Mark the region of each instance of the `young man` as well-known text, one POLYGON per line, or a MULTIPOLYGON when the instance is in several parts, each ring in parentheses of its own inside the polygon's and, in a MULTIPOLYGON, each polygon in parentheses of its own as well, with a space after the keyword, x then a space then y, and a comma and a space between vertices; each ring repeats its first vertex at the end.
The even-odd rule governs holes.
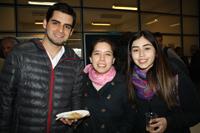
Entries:
POLYGON ((160 32, 156 32, 155 31, 154 36, 156 39, 158 43, 161 47, 164 53, 173 69, 175 69, 177 71, 182 72, 188 75, 189 75, 189 71, 186 65, 183 60, 179 57, 173 49, 169 47, 165 47, 163 44, 163 36, 160 32))
POLYGON ((7 57, 10 52, 11 52, 15 45, 19 43, 19 42, 15 37, 11 37, 7 36, 9 37, 4 37, 1 41, 1 46, 0 46, 2 54, 3 54, 2 57, 5 58, 7 57))
POLYGON ((0 73, 1 71, 1 70, 4 64, 4 60, 10 53, 16 44, 20 43, 19 42, 16 38, 12 37, 8 37, 10 36, 6 37, 5 36, 2 40, 1 38, 0 45, 0 73))
POLYGON ((6 60, 4 68, 0 77, 0 132, 3 133, 71 133, 72 129, 68 126, 64 125, 60 120, 56 121, 56 114, 77 109, 80 109, 81 84, 82 78, 81 74, 83 63, 74 52, 71 48, 63 46, 72 34, 76 19, 76 15, 73 9, 68 5, 64 3, 57 3, 49 8, 46 15, 43 26, 46 31, 43 40, 32 40, 28 43, 20 44, 20 46, 16 47, 6 60))

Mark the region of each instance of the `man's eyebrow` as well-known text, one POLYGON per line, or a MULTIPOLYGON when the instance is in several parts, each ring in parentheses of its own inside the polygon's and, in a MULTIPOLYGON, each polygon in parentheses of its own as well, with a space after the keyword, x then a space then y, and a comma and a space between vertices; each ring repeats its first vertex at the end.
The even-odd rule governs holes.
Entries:
MULTIPOLYGON (((50 20, 56 22, 58 23, 62 23, 61 22, 55 19, 50 20)), ((72 27, 72 24, 63 24, 71 27, 72 27)))
POLYGON ((51 21, 54 21, 60 23, 59 21, 55 19, 51 19, 51 21))
MULTIPOLYGON (((61 23, 61 22, 55 19, 51 19, 51 21, 55 21, 56 22, 61 23)), ((72 24, 63 24, 66 25, 72 26, 72 24)))

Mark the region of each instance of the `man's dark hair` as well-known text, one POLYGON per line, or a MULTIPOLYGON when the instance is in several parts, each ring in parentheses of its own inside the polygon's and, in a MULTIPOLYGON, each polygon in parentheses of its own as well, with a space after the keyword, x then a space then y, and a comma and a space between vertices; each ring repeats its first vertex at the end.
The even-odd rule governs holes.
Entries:
POLYGON ((161 37, 162 39, 162 34, 160 32, 156 32, 152 34, 156 37, 161 37))
POLYGON ((46 15, 46 21, 48 22, 53 15, 54 11, 59 11, 67 14, 72 16, 73 18, 72 28, 74 28, 74 27, 76 23, 76 14, 72 7, 70 6, 66 3, 57 3, 52 6, 50 7, 49 8, 46 15))

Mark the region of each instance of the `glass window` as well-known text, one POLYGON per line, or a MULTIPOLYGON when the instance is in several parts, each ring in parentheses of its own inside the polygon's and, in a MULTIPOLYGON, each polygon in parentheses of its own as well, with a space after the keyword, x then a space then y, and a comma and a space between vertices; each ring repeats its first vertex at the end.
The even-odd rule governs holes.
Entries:
POLYGON ((183 17, 183 30, 184 34, 199 34, 199 21, 198 20, 200 19, 193 17, 183 17))
POLYGON ((17 38, 20 40, 21 40, 21 42, 27 41, 31 39, 36 38, 42 39, 44 37, 44 33, 19 33, 17 38))
POLYGON ((80 17, 81 12, 80 8, 74 8, 74 9, 76 13, 76 24, 74 28, 74 31, 77 32, 81 32, 82 27, 82 23, 81 16, 80 17))
POLYGON ((182 5, 183 3, 183 8, 182 6, 183 10, 183 14, 192 15, 198 15, 199 3, 198 1, 200 0, 193 0, 187 1, 189 0, 183 0, 182 5))
POLYGON ((81 33, 73 33, 73 35, 69 38, 67 44, 70 46, 68 47, 75 48, 81 48, 82 50, 82 38, 81 33))
POLYGON ((19 16, 18 17, 18 30, 21 32, 42 32, 44 31, 43 29, 43 25, 42 27, 43 20, 45 16, 47 8, 19 8, 18 11, 19 16))
POLYGON ((88 10, 84 10, 84 17, 83 15, 84 21, 84 31, 87 32, 120 32, 137 31, 137 26, 138 28, 137 21, 137 15, 135 12, 129 11, 121 11, 105 10, 87 9, 88 10), (108 24, 103 26, 101 26, 97 24, 108 24))
POLYGON ((154 11, 157 12, 172 13, 176 13, 176 14, 178 13, 179 15, 180 11, 179 0, 154 0, 150 2, 149 0, 141 0, 141 10, 144 11, 152 11, 150 12, 154 11))
POLYGON ((0 39, 4 38, 5 37, 11 36, 12 37, 16 37, 15 33, 0 33, 0 39))
POLYGON ((67 45, 73 49, 77 54, 79 57, 83 58, 83 44, 82 37, 81 33, 73 33, 73 35, 68 39, 67 44, 67 45))
MULTIPOLYGON (((20 32, 44 32, 43 26, 42 25, 44 17, 45 19, 47 8, 41 8, 37 7, 39 8, 19 8, 17 13, 21 15, 18 18, 18 28, 20 32)), ((75 31, 80 31, 80 11, 79 9, 75 9, 77 16, 77 23, 75 27, 75 31)))
POLYGON ((88 7, 103 8, 107 8, 112 9, 112 7, 113 5, 118 6, 126 6, 131 7, 129 6, 133 7, 137 7, 137 0, 83 0, 83 3, 84 7, 88 7))
POLYGON ((180 19, 179 16, 172 16, 168 15, 154 14, 146 13, 142 13, 141 16, 141 23, 142 29, 147 29, 153 32, 157 32, 172 33, 180 33, 180 21, 179 23, 180 19))
POLYGON ((15 21, 14 8, 12 7, 1 7, 0 10, 1 13, 0 14, 1 21, 0 22, 0 31, 7 31, 5 32, 10 31, 12 32, 15 31, 15 21))
MULTIPOLYGON (((80 6, 80 0, 67 0, 67 1, 68 4, 72 6, 80 6)), ((28 2, 29 0, 17 0, 18 2, 18 4, 28 4, 28 2)), ((43 3, 44 1, 47 2, 54 2, 56 1, 48 0, 44 0, 43 3)), ((65 3, 66 1, 66 0, 59 0, 59 2, 61 2, 65 3)), ((40 3, 40 0, 30 0, 32 1, 39 1, 40 3)))
POLYGON ((14 0, 0 0, 0 3, 14 3, 14 0))
POLYGON ((189 56, 193 55, 192 54, 192 52, 194 52, 199 46, 199 38, 196 36, 184 36, 184 40, 183 38, 184 42, 184 55, 189 56))
POLYGON ((173 36, 167 35, 163 35, 163 42, 164 46, 170 47, 174 49, 175 48, 179 46, 182 47, 181 44, 181 40, 180 42, 181 39, 180 38, 182 37, 178 36, 173 36))

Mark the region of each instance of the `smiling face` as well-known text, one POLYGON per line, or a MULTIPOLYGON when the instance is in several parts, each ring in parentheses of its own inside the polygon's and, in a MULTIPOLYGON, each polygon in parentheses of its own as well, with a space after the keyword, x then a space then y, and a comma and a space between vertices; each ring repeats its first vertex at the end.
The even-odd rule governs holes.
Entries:
POLYGON ((113 51, 112 50, 111 45, 106 42, 99 42, 95 45, 90 58, 90 63, 91 61, 92 65, 96 71, 97 72, 102 74, 108 72, 114 63, 115 59, 113 55, 113 51))
POLYGON ((146 71, 153 66, 153 65, 155 58, 156 53, 155 49, 151 43, 145 38, 143 36, 138 39, 134 41, 133 42, 131 48, 131 52, 132 58, 135 64, 141 69, 146 71))
POLYGON ((72 29, 73 17, 65 13, 58 11, 54 11, 53 15, 47 23, 46 19, 45 18, 43 25, 44 29, 46 29, 46 34, 45 41, 47 41, 53 44, 58 46, 62 46, 64 42, 66 42, 70 35, 71 37, 72 33, 72 29))

